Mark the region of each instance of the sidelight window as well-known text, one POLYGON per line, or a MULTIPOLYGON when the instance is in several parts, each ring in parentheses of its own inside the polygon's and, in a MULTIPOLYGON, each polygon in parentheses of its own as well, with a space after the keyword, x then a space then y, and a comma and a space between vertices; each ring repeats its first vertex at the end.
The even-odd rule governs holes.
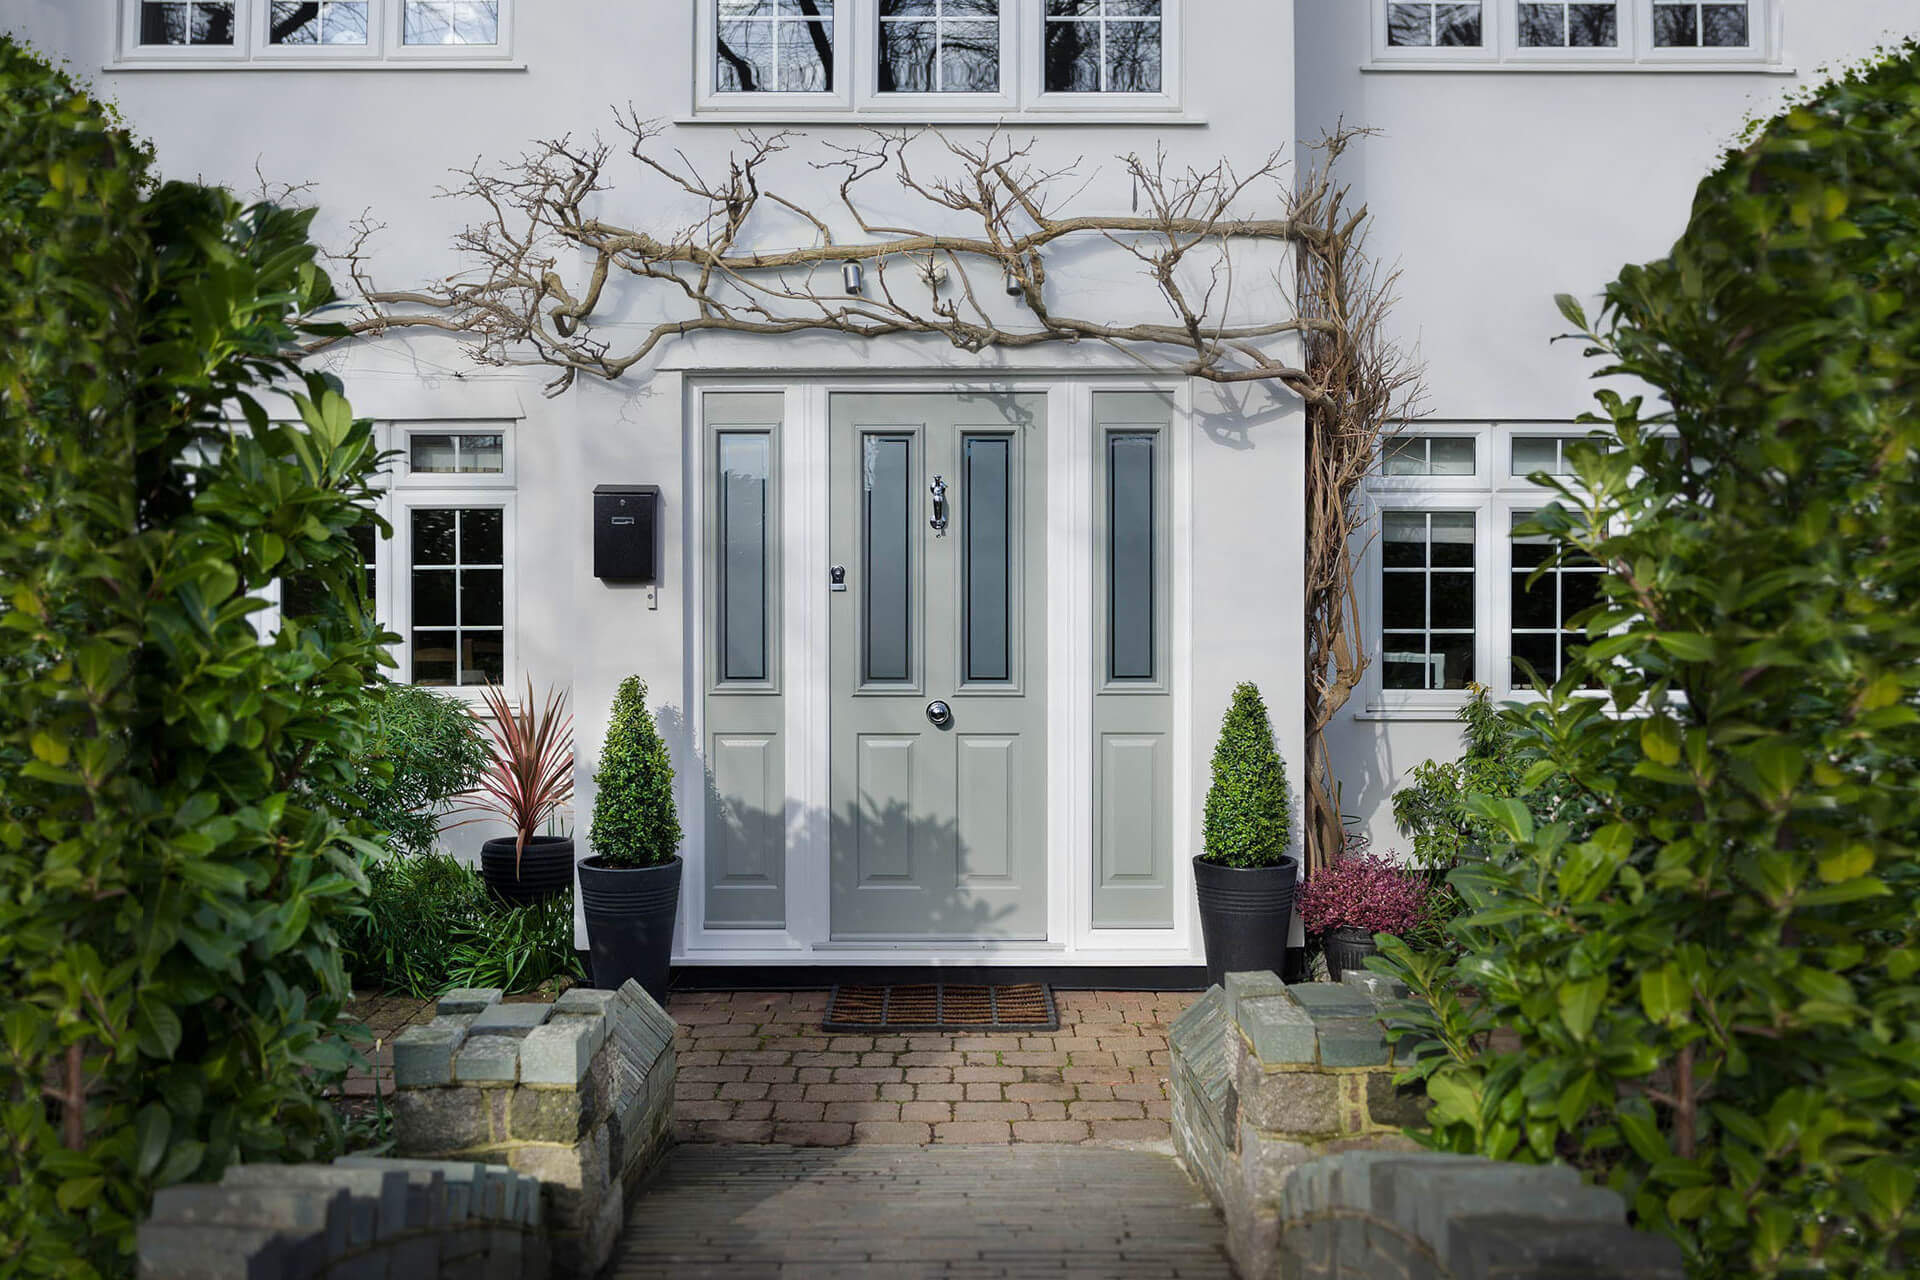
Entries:
POLYGON ((723 431, 717 435, 716 517, 719 548, 718 579, 720 679, 728 681, 767 681, 771 676, 768 602, 771 594, 770 555, 770 515, 771 435, 763 431, 723 431))
POLYGON ((914 494, 912 456, 915 444, 911 435, 868 434, 863 437, 862 554, 862 631, 863 679, 870 682, 904 682, 912 680, 913 548, 914 494))

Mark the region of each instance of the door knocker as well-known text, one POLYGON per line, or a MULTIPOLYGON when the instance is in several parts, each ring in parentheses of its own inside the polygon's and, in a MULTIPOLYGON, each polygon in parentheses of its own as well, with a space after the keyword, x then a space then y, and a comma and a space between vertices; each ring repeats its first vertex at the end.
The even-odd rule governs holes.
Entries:
POLYGON ((929 486, 932 499, 932 511, 930 521, 931 528, 938 533, 943 535, 948 525, 947 500, 947 486, 942 476, 936 475, 929 486))

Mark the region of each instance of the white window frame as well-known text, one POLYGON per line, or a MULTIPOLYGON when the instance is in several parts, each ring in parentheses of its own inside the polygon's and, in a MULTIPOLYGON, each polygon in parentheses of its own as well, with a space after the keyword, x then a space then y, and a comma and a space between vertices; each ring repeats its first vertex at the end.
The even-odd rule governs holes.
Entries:
POLYGON ((412 421, 395 424, 392 448, 399 454, 394 460, 396 483, 404 487, 424 487, 436 489, 513 489, 516 485, 515 433, 509 422, 476 420, 412 421), (448 473, 440 472, 413 473, 411 464, 412 438, 419 435, 444 435, 451 436, 496 435, 501 437, 503 463, 501 472, 448 473))
MULTIPOLYGON (((411 617, 413 556, 411 514, 421 509, 497 509, 502 512, 503 564, 502 688, 513 689, 517 680, 517 494, 503 490, 477 491, 471 488, 397 488, 392 495, 390 519, 395 535, 385 543, 393 569, 386 574, 388 599, 392 602, 392 616, 381 619, 387 628, 402 637, 394 652, 397 683, 414 683, 413 628, 411 617)), ((480 685, 422 686, 479 705, 484 686, 480 685)))
POLYGON ((1160 112, 1178 111, 1182 99, 1184 0, 1162 0, 1161 25, 1162 87, 1159 93, 1049 92, 1045 88, 1047 18, 1045 0, 1029 4, 1022 0, 1008 0, 1023 11, 1018 48, 1022 101, 1040 111, 1067 113, 1160 112))
POLYGON ((1534 698, 1531 687, 1514 684, 1511 662, 1513 556, 1510 535, 1513 513, 1538 511, 1559 495, 1511 473, 1512 441, 1517 438, 1585 438, 1594 428, 1571 422, 1466 423, 1428 418, 1408 429, 1408 436, 1470 437, 1476 441, 1476 471, 1472 476, 1371 476, 1366 483, 1367 520, 1357 536, 1366 649, 1371 658, 1360 689, 1361 719, 1452 719, 1470 695, 1460 690, 1386 690, 1383 667, 1384 577, 1380 546, 1386 512, 1472 511, 1476 517, 1475 588, 1475 676, 1495 700, 1534 698))
POLYGON ((235 43, 231 46, 157 46, 138 43, 141 0, 120 0, 119 44, 107 66, 116 71, 211 69, 272 70, 339 68, 401 70, 454 65, 476 69, 525 69, 512 60, 517 0, 499 0, 499 43, 492 45, 407 45, 402 42, 404 0, 369 0, 369 38, 366 46, 336 45, 269 45, 271 0, 235 0, 235 43))
POLYGON ((839 0, 857 6, 851 71, 857 109, 910 115, 921 119, 957 114, 1017 111, 1019 86, 1020 14, 1032 7, 1026 0, 1000 0, 999 25, 999 90, 988 93, 881 93, 878 86, 880 17, 878 0, 839 0))
POLYGON ((251 32, 253 11, 268 0, 233 0, 235 12, 234 40, 231 45, 148 45, 140 43, 140 22, 142 14, 142 0, 122 0, 120 29, 121 47, 125 58, 164 63, 189 62, 219 65, 245 61, 250 55, 252 37, 251 32))
POLYGON ((1370 6, 1371 51, 1363 70, 1386 71, 1435 70, 1596 71, 1709 71, 1793 74, 1793 67, 1784 64, 1782 35, 1784 6, 1779 0, 1749 0, 1749 48, 1655 48, 1652 0, 1618 0, 1620 41, 1619 48, 1529 48, 1519 46, 1518 0, 1483 0, 1482 48, 1393 47, 1388 44, 1387 13, 1391 0, 1367 0, 1370 6))
POLYGON ((718 92, 718 33, 717 0, 696 0, 695 103, 698 112, 721 115, 852 110, 854 66, 858 60, 850 56, 854 41, 852 11, 857 0, 836 0, 831 26, 834 46, 834 88, 830 92, 814 93, 769 92, 718 92))

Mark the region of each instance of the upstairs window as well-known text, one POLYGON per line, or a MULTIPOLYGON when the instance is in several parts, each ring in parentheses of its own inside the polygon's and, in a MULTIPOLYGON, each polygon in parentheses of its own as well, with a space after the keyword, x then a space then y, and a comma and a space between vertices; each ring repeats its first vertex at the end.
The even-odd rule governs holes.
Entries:
POLYGON ((835 88, 835 0, 719 0, 714 70, 717 93, 830 93, 835 88))
POLYGON ((144 0, 139 6, 138 43, 143 46, 197 46, 230 47, 236 43, 236 14, 233 0, 216 3, 199 0, 158 2, 144 0))
POLYGON ((282 45, 363 45, 367 43, 367 0, 311 0, 307 3, 285 3, 275 0, 267 16, 267 43, 282 45))
POLYGON ((1440 47, 1481 47, 1483 40, 1482 3, 1406 3, 1390 0, 1387 15, 1388 42, 1392 47, 1411 48, 1440 47))
POLYGON ((1044 45, 1045 93, 1160 93, 1163 85, 1163 14, 1161 0, 1046 0, 1044 45))
POLYGON ((1693 0, 1653 0, 1654 44, 1662 48, 1748 48, 1751 40, 1750 4, 1746 3, 1698 3, 1693 0))
POLYGON ((879 93, 998 93, 1001 83, 1000 0, 879 0, 878 85, 879 93))
POLYGON ((500 0, 404 0, 402 40, 405 45, 498 45, 500 38, 500 0))

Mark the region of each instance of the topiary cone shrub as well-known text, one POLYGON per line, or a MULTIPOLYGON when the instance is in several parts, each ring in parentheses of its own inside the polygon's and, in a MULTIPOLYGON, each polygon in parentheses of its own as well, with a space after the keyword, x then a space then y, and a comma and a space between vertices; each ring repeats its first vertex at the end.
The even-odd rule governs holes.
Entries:
POLYGON ((1283 862, 1290 835, 1290 817, 1285 770, 1274 741, 1268 711, 1258 690, 1252 683, 1239 684, 1225 717, 1212 761, 1212 780, 1205 803, 1203 831, 1204 861, 1237 868, 1273 867, 1283 862))
POLYGON ((604 865, 617 868, 635 868, 659 865, 673 858, 682 836, 673 798, 674 771, 664 743, 646 706, 647 686, 636 675, 624 680, 616 693, 596 779, 596 793, 589 836, 591 847, 604 865))

